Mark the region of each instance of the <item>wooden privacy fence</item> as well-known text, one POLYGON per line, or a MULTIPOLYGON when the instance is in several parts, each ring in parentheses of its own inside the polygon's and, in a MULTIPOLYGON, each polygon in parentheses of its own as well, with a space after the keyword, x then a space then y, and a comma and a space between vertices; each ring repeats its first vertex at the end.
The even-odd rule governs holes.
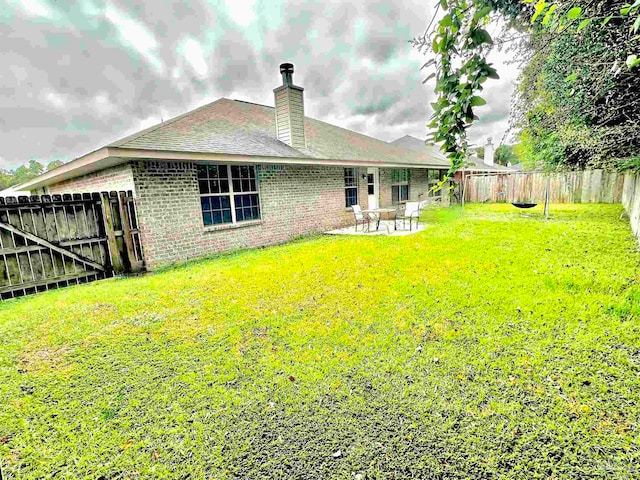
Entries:
POLYGON ((622 201, 624 207, 629 216, 631 227, 640 245, 640 175, 636 175, 628 173, 624 177, 624 183, 622 201))
POLYGON ((133 195, 129 192, 95 193, 12 197, 0 198, 0 299, 6 299, 68 285, 81 283, 111 276, 115 273, 134 272, 143 270, 143 257, 133 195))
POLYGON ((539 172, 517 172, 467 175, 464 182, 465 196, 465 202, 518 203, 544 203, 545 196, 548 180, 549 186, 550 203, 621 203, 624 179, 622 174, 600 170, 587 170, 559 173, 547 174, 539 172))

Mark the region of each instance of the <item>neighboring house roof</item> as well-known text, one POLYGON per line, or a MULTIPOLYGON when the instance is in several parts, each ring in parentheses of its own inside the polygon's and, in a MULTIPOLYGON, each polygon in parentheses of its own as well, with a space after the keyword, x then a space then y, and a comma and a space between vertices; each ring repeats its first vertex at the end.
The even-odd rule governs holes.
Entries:
POLYGON ((489 165, 483 162, 483 160, 476 156, 472 155, 467 158, 467 164, 463 170, 467 171, 476 172, 488 172, 513 171, 512 167, 508 167, 498 164, 489 165))
MULTIPOLYGON (((407 135, 389 143, 419 152, 425 152, 427 155, 437 157, 446 163, 447 167, 449 165, 449 161, 439 149, 433 145, 426 144, 425 141, 409 135, 407 135)), ((491 165, 486 164, 479 158, 475 156, 469 156, 467 159, 467 164, 463 170, 468 171, 510 171, 514 169, 497 164, 491 165)))
POLYGON ((263 163, 286 163, 367 166, 430 167, 443 168, 449 165, 442 155, 426 155, 314 119, 305 117, 306 149, 296 149, 278 140, 275 135, 275 108, 242 101, 222 98, 188 113, 117 141, 44 174, 24 185, 29 188, 37 188, 105 168, 134 159, 151 159, 213 161, 228 161, 263 163))

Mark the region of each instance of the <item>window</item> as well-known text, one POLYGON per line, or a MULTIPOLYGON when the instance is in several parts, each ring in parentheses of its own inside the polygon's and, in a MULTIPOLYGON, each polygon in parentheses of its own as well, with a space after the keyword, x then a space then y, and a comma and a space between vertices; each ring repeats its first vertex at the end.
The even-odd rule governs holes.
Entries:
POLYGON ((436 196, 441 194, 433 190, 432 188, 445 178, 447 170, 443 170, 429 169, 427 175, 428 176, 429 196, 436 196))
POLYGON ((358 204, 358 183, 357 172, 355 168, 345 168, 344 171, 345 193, 345 203, 346 207, 350 207, 354 205, 358 204))
POLYGON ((374 195, 375 193, 375 174, 371 173, 367 173, 367 185, 368 195, 374 195))
POLYGON ((203 219, 204 226, 231 223, 237 223, 250 220, 260 219, 260 209, 256 170, 256 166, 232 165, 198 165, 197 172, 203 219))
POLYGON ((434 181, 438 181, 439 179, 439 170, 429 169, 428 172, 428 179, 430 183, 434 181))
POLYGON ((392 195, 392 203, 396 204, 408 201, 409 195, 409 169, 396 169, 391 171, 392 195))

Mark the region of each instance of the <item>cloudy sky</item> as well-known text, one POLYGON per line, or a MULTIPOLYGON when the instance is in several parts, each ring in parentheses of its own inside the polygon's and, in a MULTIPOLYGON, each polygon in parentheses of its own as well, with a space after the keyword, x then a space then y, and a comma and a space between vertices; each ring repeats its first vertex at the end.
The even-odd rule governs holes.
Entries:
MULTIPOLYGON (((156 0, 144 2, 118 0, 103 2, 91 0, 0 0, 0 168, 12 168, 33 158, 44 163, 54 159, 71 160, 126 135, 222 97, 273 105, 273 88, 281 84, 278 65, 286 60, 295 64, 294 82, 304 87, 306 115, 388 141, 407 134, 425 138, 433 85, 421 83, 424 57, 409 46, 408 40, 424 31, 433 0, 338 1, 222 0, 156 0)), ((482 121, 470 131, 473 142, 481 142, 490 135, 497 144, 504 134, 515 68, 503 64, 503 56, 494 55, 502 78, 488 86, 484 95, 490 104, 477 111, 482 121)))

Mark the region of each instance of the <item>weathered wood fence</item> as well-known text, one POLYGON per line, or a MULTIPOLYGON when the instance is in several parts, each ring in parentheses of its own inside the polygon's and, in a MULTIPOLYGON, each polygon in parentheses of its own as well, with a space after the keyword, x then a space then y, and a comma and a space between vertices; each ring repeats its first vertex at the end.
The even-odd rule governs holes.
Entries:
POLYGON ((131 192, 103 192, 105 193, 29 196, 0 198, 0 299, 6 299, 68 285, 81 283, 111 276, 115 273, 140 271, 143 267, 143 259, 134 200, 131 192))
POLYGON ((624 175, 614 172, 608 172, 601 170, 587 170, 549 174, 538 172, 517 172, 501 174, 477 175, 468 175, 464 180, 465 202, 518 203, 544 203, 548 180, 550 187, 550 203, 620 203, 622 198, 624 175))
POLYGON ((622 202, 629 216, 632 229, 640 244, 640 175, 625 174, 624 179, 624 184, 623 189, 622 202))

